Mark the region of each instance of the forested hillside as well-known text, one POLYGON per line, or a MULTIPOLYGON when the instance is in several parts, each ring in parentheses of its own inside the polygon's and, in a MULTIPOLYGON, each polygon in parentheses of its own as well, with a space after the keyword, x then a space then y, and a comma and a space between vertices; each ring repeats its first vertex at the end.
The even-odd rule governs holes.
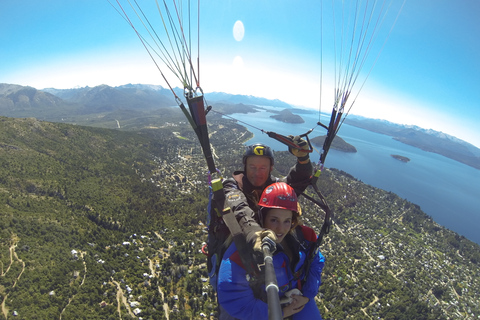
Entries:
MULTIPOLYGON (((19 119, 0 117, 0 319, 190 319, 215 318, 215 297, 207 279, 206 260, 200 249, 206 239, 207 169, 194 133, 184 121, 163 121, 134 132, 43 122, 33 118, 19 119)), ((317 302, 325 319, 475 319, 480 313, 477 301, 480 289, 479 276, 480 251, 479 246, 436 224, 416 206, 390 193, 365 185, 342 172, 328 170, 321 175, 320 186, 336 214, 336 225, 326 239, 322 251, 327 259, 323 284, 317 302)), ((250 134, 234 122, 211 119, 209 129, 219 168, 225 175, 241 166, 242 144, 250 134)), ((318 230, 322 222, 322 214, 304 202, 304 221, 318 230)), ((285 174, 295 159, 287 152, 276 154, 279 174, 285 174)))

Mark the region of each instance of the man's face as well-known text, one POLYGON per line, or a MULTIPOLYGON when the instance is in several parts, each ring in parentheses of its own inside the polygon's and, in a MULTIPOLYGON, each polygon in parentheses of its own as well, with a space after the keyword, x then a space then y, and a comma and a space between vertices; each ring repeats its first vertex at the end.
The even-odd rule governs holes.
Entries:
POLYGON ((263 186, 266 182, 273 168, 271 165, 270 159, 268 157, 258 156, 249 156, 246 161, 246 174, 247 178, 252 185, 256 187, 263 186))

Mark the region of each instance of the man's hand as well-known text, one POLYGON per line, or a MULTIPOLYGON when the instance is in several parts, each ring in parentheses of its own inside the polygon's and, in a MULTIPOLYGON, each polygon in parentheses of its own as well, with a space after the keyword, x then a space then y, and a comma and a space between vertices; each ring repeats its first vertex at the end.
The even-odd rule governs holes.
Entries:
POLYGON ((309 146, 307 142, 299 136, 297 136, 289 135, 288 137, 292 139, 293 143, 294 143, 302 149, 292 148, 294 147, 289 147, 289 152, 297 157, 300 163, 304 163, 308 162, 309 158, 309 146))
POLYGON ((262 242, 263 238, 268 237, 272 240, 276 242, 277 238, 275 234, 272 230, 268 229, 263 229, 263 230, 255 232, 256 237, 254 245, 254 250, 255 252, 259 252, 263 254, 262 246, 262 242))

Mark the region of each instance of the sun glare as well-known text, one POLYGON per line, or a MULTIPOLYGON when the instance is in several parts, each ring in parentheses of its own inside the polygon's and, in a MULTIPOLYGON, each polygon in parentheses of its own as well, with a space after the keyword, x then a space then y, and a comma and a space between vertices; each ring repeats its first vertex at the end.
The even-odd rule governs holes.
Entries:
POLYGON ((233 30, 233 35, 235 40, 239 42, 243 40, 245 32, 244 26, 242 22, 243 21, 237 20, 234 25, 233 30))

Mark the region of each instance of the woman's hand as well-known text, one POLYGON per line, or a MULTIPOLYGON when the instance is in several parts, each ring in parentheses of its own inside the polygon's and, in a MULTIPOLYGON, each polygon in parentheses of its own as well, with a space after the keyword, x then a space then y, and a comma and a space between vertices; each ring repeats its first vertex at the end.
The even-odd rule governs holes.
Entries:
POLYGON ((301 311, 304 307, 309 301, 309 298, 305 297, 301 295, 292 295, 291 298, 292 298, 292 302, 287 306, 283 308, 283 312, 284 318, 286 318, 301 311))

